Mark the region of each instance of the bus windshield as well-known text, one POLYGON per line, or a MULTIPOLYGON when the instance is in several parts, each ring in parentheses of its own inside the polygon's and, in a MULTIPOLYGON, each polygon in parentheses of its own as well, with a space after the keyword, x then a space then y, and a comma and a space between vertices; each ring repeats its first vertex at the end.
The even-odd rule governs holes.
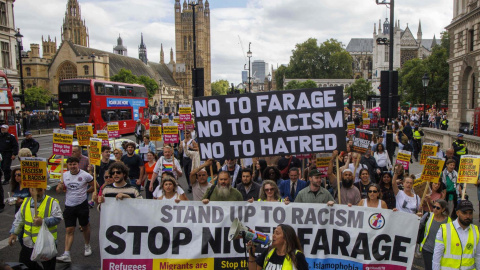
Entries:
POLYGON ((73 83, 66 83, 59 86, 59 100, 62 104, 62 113, 65 123, 83 123, 88 121, 90 114, 91 101, 90 86, 89 84, 84 84, 72 82, 73 83))

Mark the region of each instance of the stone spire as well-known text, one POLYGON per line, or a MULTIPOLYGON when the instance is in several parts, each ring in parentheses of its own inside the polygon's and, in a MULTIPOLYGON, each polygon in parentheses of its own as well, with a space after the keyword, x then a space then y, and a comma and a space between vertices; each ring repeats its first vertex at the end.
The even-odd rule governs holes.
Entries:
POLYGON ((143 37, 143 33, 141 33, 141 44, 139 46, 139 59, 146 64, 148 63, 147 53, 147 49, 145 43, 144 45, 143 37))
POLYGON ((171 48, 170 55, 170 64, 175 63, 173 56, 173 48, 171 48))
POLYGON ((373 34, 376 35, 377 35, 376 28, 376 23, 374 23, 374 30, 373 34))
POLYGON ((163 64, 164 64, 164 55, 163 44, 161 44, 160 59, 160 63, 163 64))
POLYGON ((417 42, 420 43, 421 43, 422 39, 422 31, 421 26, 421 22, 419 19, 419 25, 417 33, 417 42))

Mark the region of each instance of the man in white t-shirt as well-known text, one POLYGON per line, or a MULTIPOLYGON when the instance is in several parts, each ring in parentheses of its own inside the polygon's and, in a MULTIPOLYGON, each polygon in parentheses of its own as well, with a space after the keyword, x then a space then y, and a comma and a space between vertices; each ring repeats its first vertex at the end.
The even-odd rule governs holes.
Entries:
POLYGON ((67 262, 71 262, 70 250, 74 239, 74 234, 77 218, 82 229, 85 242, 85 256, 90 256, 92 252, 90 245, 89 207, 87 197, 87 193, 91 193, 93 190, 93 176, 79 168, 79 159, 75 157, 71 157, 67 159, 68 171, 63 174, 63 182, 60 182, 56 189, 57 193, 66 192, 65 209, 63 213, 66 228, 65 243, 65 251, 62 256, 57 257, 57 261, 67 262))
POLYGON ((209 168, 212 164, 214 162, 210 159, 203 164, 199 167, 191 171, 190 176, 190 181, 192 186, 193 196, 193 200, 196 201, 201 201, 204 195, 208 188, 212 186, 212 184, 208 182, 208 174, 205 168, 209 168))

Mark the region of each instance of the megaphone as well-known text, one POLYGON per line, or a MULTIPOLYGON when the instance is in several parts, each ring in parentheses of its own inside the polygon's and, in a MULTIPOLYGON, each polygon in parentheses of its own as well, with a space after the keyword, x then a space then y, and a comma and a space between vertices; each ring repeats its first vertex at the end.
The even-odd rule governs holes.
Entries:
POLYGON ((235 218, 230 228, 228 235, 228 240, 230 241, 243 238, 247 241, 251 241, 255 244, 270 245, 271 241, 270 237, 266 234, 253 230, 243 225, 238 219, 239 218, 235 218))

